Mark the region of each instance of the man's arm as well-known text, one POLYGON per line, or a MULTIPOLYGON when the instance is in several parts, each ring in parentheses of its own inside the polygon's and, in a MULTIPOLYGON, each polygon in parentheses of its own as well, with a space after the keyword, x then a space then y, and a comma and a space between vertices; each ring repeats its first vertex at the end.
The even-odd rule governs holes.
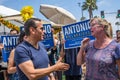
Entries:
POLYGON ((20 64, 19 63, 19 67, 27 77, 31 80, 36 80, 41 77, 48 75, 52 72, 55 71, 59 71, 64 70, 62 71, 67 70, 69 69, 69 65, 61 62, 59 62, 56 64, 47 68, 35 69, 33 64, 31 60, 29 60, 27 61, 20 64))

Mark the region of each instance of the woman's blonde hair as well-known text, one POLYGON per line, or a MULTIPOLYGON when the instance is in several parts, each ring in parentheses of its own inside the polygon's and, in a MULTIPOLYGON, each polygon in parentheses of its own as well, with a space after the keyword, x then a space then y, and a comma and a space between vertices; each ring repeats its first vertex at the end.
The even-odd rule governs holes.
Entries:
POLYGON ((110 38, 114 37, 113 36, 113 33, 111 23, 110 24, 107 20, 97 17, 98 18, 93 18, 90 20, 90 24, 93 20, 96 20, 98 24, 104 26, 104 30, 106 35, 110 38))

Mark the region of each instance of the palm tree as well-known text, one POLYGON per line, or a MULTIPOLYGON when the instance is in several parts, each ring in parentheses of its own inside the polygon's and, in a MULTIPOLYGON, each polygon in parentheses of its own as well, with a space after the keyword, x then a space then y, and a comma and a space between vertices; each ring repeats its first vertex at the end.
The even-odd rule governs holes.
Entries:
POLYGON ((100 16, 94 16, 94 18, 98 18, 100 16))
POLYGON ((93 11, 98 9, 97 5, 96 4, 96 0, 85 0, 87 1, 83 2, 82 9, 84 10, 88 10, 89 14, 89 18, 93 18, 93 11))

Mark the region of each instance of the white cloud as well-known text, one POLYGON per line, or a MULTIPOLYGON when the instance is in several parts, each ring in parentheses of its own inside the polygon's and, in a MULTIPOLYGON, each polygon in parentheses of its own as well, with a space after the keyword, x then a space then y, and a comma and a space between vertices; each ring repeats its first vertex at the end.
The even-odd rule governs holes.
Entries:
POLYGON ((108 0, 98 0, 97 3, 98 7, 105 7, 103 5, 107 6, 111 6, 111 5, 108 0))

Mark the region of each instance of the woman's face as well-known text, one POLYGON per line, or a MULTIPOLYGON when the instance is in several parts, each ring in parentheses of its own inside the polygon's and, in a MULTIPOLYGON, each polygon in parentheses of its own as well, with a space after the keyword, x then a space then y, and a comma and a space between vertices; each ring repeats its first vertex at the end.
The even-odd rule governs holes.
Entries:
POLYGON ((97 37, 95 36, 99 36, 99 34, 100 34, 102 29, 104 28, 100 26, 102 25, 98 24, 99 23, 95 20, 93 20, 90 24, 90 28, 92 36, 97 37))

